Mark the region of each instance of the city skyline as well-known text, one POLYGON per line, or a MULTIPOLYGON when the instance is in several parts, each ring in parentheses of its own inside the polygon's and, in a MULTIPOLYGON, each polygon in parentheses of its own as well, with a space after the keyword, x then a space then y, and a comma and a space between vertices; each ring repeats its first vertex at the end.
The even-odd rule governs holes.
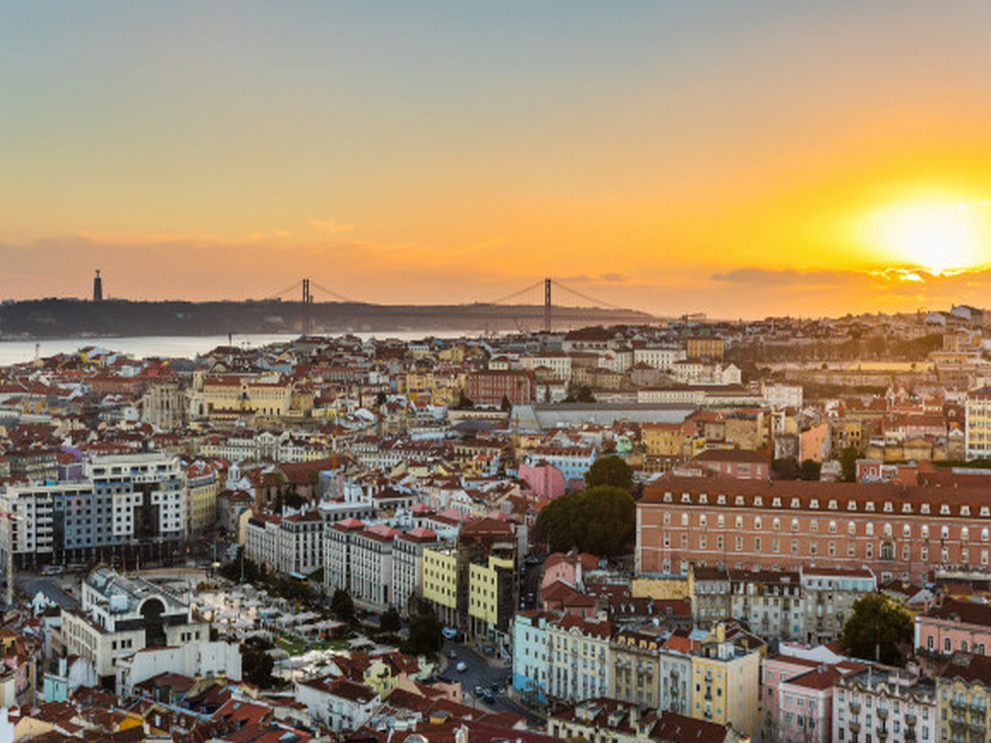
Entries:
POLYGON ((991 10, 986 4, 876 3, 627 3, 622 11, 594 3, 418 3, 408 8, 365 3, 93 4, 2 2, 0 90, 11 114, 1 120, 0 253, 7 279, 2 299, 89 295, 94 268, 104 268, 108 295, 132 299, 259 299, 304 276, 354 299, 387 303, 486 302, 550 275, 604 301, 668 316, 703 310, 712 316, 816 315, 981 303, 991 283, 991 151, 984 138, 991 125, 991 55, 985 41, 991 10))

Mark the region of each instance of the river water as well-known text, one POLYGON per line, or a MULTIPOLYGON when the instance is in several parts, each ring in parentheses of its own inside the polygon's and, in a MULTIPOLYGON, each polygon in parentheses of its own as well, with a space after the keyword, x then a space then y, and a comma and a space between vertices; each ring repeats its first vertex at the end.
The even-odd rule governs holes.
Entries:
MULTIPOLYGON (((204 336, 161 336, 97 338, 47 339, 35 341, 0 341, 0 366, 30 362, 37 354, 46 357, 64 353, 72 354, 84 347, 93 346, 118 352, 136 358, 154 357, 191 358, 229 342, 228 335, 208 335, 204 336)), ((272 343, 289 341, 297 337, 291 334, 245 334, 232 336, 231 342, 238 347, 256 348, 272 343)), ((372 333, 352 333, 361 338, 394 338, 405 341, 422 339, 427 335, 423 332, 403 331, 372 333)), ((435 331, 428 335, 439 338, 457 338, 471 334, 465 331, 435 331)))

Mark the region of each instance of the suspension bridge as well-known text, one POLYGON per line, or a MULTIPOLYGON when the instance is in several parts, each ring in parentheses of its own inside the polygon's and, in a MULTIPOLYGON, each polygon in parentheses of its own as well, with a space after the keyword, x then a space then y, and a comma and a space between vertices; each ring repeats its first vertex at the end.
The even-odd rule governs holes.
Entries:
MULTIPOLYGON (((607 322, 615 324, 648 322, 654 319, 650 314, 633 309, 621 307, 589 295, 553 278, 544 278, 523 288, 493 299, 460 306, 461 311, 475 314, 494 322, 513 323, 519 331, 541 329, 549 333, 555 326, 562 327, 599 322, 607 322)), ((299 323, 302 334, 310 334, 314 327, 316 297, 320 295, 322 308, 335 305, 364 305, 369 303, 349 297, 321 285, 309 278, 303 278, 284 288, 267 296, 264 300, 299 303, 299 323)))

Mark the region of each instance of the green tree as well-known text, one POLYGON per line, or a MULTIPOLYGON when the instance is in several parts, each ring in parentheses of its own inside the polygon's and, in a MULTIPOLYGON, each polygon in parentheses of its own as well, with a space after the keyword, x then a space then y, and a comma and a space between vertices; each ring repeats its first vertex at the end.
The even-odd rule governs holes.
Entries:
POLYGON ((854 482, 856 479, 856 462, 860 455, 859 450, 853 445, 849 445, 842 450, 839 458, 842 470, 844 482, 854 482))
POLYGON ((619 456, 612 455, 598 458, 592 465, 585 475, 586 486, 590 488, 602 485, 608 485, 629 490, 633 487, 632 471, 628 464, 619 456))
POLYGON ((246 643, 241 646, 242 664, 242 676, 248 682, 262 688, 266 688, 272 685, 273 681, 272 671, 274 667, 274 658, 265 650, 256 648, 246 643))
POLYGON ((510 412, 513 406, 507 395, 504 395, 501 401, 500 408, 503 412, 510 412))
POLYGON ((469 410, 474 408, 474 403, 467 395, 464 389, 459 390, 459 399, 454 408, 458 410, 469 410))
POLYGON ((564 552, 573 548, 600 556, 613 556, 621 554, 634 537, 635 529, 635 503, 633 497, 627 490, 609 485, 599 485, 585 491, 565 494, 556 499, 542 509, 537 520, 537 534, 547 543, 550 550, 564 552))
POLYGON ((798 475, 799 479, 806 481, 817 481, 820 479, 821 469, 821 463, 815 461, 811 459, 806 459, 801 464, 798 475))
POLYGON ((401 618, 398 611, 395 607, 390 607, 380 616, 380 630, 384 633, 397 633, 401 628, 401 618))
POLYGON ((407 653, 412 655, 429 654, 439 651, 443 643, 442 626, 438 619, 431 613, 414 615, 409 621, 409 636, 403 649, 407 653))
POLYGON ((880 593, 872 593, 866 595, 854 603, 852 613, 843 628, 840 637, 843 647, 854 657, 870 660, 879 660, 883 663, 893 665, 899 661, 902 647, 911 644, 913 637, 913 621, 909 614, 897 603, 880 593))
POLYGON ((354 606, 353 599, 345 589, 337 588, 334 593, 331 600, 331 611, 336 618, 342 622, 351 623, 355 620, 354 611, 354 606))

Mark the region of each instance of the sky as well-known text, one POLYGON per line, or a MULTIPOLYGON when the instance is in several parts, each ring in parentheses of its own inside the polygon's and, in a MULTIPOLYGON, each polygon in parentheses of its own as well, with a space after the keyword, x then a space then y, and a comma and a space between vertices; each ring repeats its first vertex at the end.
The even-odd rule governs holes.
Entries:
POLYGON ((584 0, 316 1, 166 0, 0 0, 0 299, 87 295, 98 267, 108 295, 132 299, 237 299, 269 297, 304 277, 351 299, 389 303, 488 302, 549 277, 604 302, 669 316, 698 312, 725 318, 933 309, 964 302, 985 306, 991 275, 991 2, 746 0, 588 2, 584 0))

